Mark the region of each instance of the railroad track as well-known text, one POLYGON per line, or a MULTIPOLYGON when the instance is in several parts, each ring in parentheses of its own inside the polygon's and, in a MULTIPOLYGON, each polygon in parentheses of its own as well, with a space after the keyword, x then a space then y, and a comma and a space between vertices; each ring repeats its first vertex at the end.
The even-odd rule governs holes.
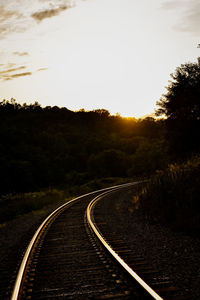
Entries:
POLYGON ((108 231, 106 225, 106 217, 102 215, 96 206, 100 205, 102 199, 106 199, 111 193, 115 193, 120 189, 129 189, 134 184, 127 184, 102 191, 91 193, 74 199, 56 210, 44 221, 35 234, 28 247, 23 259, 12 294, 11 300, 38 299, 140 299, 178 299, 175 288, 171 287, 170 283, 163 280, 159 280, 155 275, 156 271, 150 268, 141 256, 140 257, 126 246, 125 242, 116 235, 108 231), (154 286, 153 290, 150 286, 154 286))

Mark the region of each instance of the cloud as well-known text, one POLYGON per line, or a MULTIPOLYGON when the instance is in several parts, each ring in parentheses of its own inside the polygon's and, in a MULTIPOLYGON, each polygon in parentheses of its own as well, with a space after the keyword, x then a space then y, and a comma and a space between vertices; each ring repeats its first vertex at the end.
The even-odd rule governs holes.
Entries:
POLYGON ((32 75, 32 72, 26 71, 28 72, 23 72, 19 73, 19 71, 27 69, 26 68, 26 66, 19 66, 21 67, 13 68, 9 68, 8 70, 8 68, 2 71, 0 71, 0 79, 4 81, 6 81, 14 79, 20 77, 28 76, 32 75))
POLYGON ((18 52, 17 51, 13 52, 14 55, 21 56, 27 56, 30 54, 27 52, 18 52))
POLYGON ((199 35, 200 33, 200 4, 199 0, 192 0, 188 1, 186 0, 176 1, 176 2, 169 0, 171 1, 166 1, 163 3, 161 8, 170 11, 175 10, 179 13, 180 17, 178 22, 174 25, 174 29, 177 31, 182 32, 186 32, 191 33, 195 35, 199 35))
POLYGON ((57 8, 54 8, 41 11, 33 13, 32 16, 36 21, 40 22, 44 19, 53 17, 58 15, 63 11, 69 8, 69 7, 65 5, 66 6, 61 6, 57 8))
POLYGON ((14 79, 20 77, 28 76, 32 75, 32 72, 22 72, 24 73, 9 74, 0 75, 0 79, 4 81, 6 81, 14 79))
POLYGON ((13 78, 15 78, 24 76, 28 76, 32 75, 32 72, 26 72, 24 73, 18 73, 11 76, 13 78))
POLYGON ((18 11, 14 11, 5 9, 5 6, 1 5, 0 6, 0 24, 4 23, 6 21, 11 18, 15 17, 16 18, 21 18, 22 16, 18 11))
POLYGON ((47 70, 49 68, 43 67, 45 68, 40 68, 36 71, 38 72, 47 70))
POLYGON ((35 25, 35 20, 38 24, 45 19, 60 15, 64 11, 75 6, 77 0, 36 0, 32 1, 28 0, 0 0, 0 39, 4 38, 8 35, 14 33, 22 33, 31 28, 35 25))
POLYGON ((12 72, 18 71, 19 70, 26 69, 26 67, 25 66, 21 66, 19 67, 5 70, 0 72, 0 76, 2 74, 6 74, 12 72))
POLYGON ((23 65, 24 66, 13 67, 15 64, 8 63, 7 65, 5 64, 0 64, 1 69, 4 68, 4 70, 1 70, 0 73, 0 80, 5 81, 12 80, 21 77, 29 76, 37 72, 48 70, 48 68, 46 67, 42 67, 34 71, 35 72, 26 71, 27 67, 23 65))
POLYGON ((7 32, 8 30, 9 29, 5 27, 1 27, 0 30, 0 34, 3 34, 7 32))
POLYGON ((176 30, 184 32, 188 32, 196 34, 200 34, 200 2, 195 1, 193 0, 188 6, 188 7, 184 14, 182 19, 175 27, 176 30))
POLYGON ((8 5, 0 5, 0 37, 4 37, 6 33, 8 33, 14 31, 18 31, 22 30, 18 25, 21 21, 24 17, 22 13, 20 11, 16 10, 12 10, 8 8, 10 6, 8 5))

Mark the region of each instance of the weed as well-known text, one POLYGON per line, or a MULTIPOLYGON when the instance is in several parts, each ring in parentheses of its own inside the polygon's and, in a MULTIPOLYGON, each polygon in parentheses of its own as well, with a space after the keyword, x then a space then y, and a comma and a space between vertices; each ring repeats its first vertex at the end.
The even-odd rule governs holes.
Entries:
POLYGON ((159 172, 154 176, 149 181, 139 194, 139 206, 145 213, 148 218, 152 221, 158 221, 180 229, 191 232, 197 232, 200 228, 200 214, 198 209, 200 200, 200 156, 196 156, 184 163, 170 165, 166 171, 159 172))

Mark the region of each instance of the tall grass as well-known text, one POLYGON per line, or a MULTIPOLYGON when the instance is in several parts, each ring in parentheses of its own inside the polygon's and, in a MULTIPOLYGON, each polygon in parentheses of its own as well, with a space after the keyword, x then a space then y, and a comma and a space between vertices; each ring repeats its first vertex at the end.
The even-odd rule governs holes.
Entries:
POLYGON ((17 217, 18 216, 23 215, 32 211, 38 210, 50 204, 55 204, 65 199, 66 196, 64 192, 65 191, 53 189, 49 189, 49 190, 38 192, 12 195, 8 195, 0 199, 0 224, 4 223, 17 217))
POLYGON ((62 190, 58 189, 48 189, 43 191, 37 192, 26 193, 13 195, 7 195, 1 198, 0 199, 0 225, 15 218, 19 216, 24 215, 30 212, 39 210, 44 208, 51 204, 55 205, 63 203, 70 199, 79 195, 85 194, 102 188, 107 187, 114 185, 125 183, 128 182, 126 178, 109 177, 109 178, 96 179, 80 185, 70 184, 69 186, 65 186, 62 190))
POLYGON ((154 176, 151 179, 145 187, 144 187, 135 200, 136 205, 143 210, 148 218, 152 221, 158 221, 180 229, 191 232, 197 232, 200 228, 200 215, 199 211, 200 195, 200 156, 196 156, 184 163, 170 165, 166 171, 159 172, 154 176))

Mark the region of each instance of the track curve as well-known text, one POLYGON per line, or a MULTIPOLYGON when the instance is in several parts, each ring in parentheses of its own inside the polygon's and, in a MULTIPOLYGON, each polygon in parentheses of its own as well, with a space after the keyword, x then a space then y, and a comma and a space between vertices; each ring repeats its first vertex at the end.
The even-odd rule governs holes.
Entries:
POLYGON ((87 208, 87 219, 89 224, 91 228, 102 244, 123 268, 129 273, 131 277, 137 281, 141 286, 143 288, 147 291, 147 293, 157 300, 161 300, 163 299, 135 272, 124 260, 112 247, 106 240, 96 225, 94 220, 93 211, 96 204, 100 200, 107 195, 113 191, 110 192, 106 192, 97 197, 90 202, 87 208))
MULTIPOLYGON (((94 227, 100 235, 100 232, 92 220, 91 212, 97 200, 112 192, 128 188, 138 183, 133 183, 113 187, 90 193, 74 199, 55 210, 40 226, 31 241, 24 256, 16 281, 11 300, 33 299, 129 299, 145 299, 152 298, 161 300, 162 298, 149 287, 145 289, 148 285, 126 264, 126 269, 128 268, 140 282, 140 286, 118 265, 104 248, 112 248, 111 252, 115 252, 111 246, 103 246, 93 233, 94 227), (86 221, 86 209, 87 209, 88 222, 86 221)), ((116 256, 121 259, 123 265, 125 264, 123 259, 116 252, 116 256)))
MULTIPOLYGON (((37 230, 28 246, 26 251, 23 257, 15 283, 11 298, 11 300, 23 299, 27 293, 25 291, 24 286, 27 280, 28 273, 30 273, 29 269, 29 265, 32 260, 33 260, 34 254, 34 253, 39 252, 38 250, 38 244, 40 244, 43 239, 47 232, 47 230, 55 220, 59 214, 69 207, 74 203, 89 197, 89 199, 95 195, 99 194, 104 191, 111 190, 116 188, 116 186, 115 186, 103 189, 86 194, 71 200, 58 208, 47 217, 37 230)), ((128 186, 131 184, 126 184, 124 185, 120 185, 123 186, 128 186)), ((32 289, 28 289, 25 289, 32 292, 32 289)), ((121 186, 117 186, 118 189, 121 186)), ((34 284, 28 284, 31 286, 34 284)), ((41 244, 39 247, 40 248, 41 248, 41 244)), ((31 297, 33 296, 28 296, 31 297)))

